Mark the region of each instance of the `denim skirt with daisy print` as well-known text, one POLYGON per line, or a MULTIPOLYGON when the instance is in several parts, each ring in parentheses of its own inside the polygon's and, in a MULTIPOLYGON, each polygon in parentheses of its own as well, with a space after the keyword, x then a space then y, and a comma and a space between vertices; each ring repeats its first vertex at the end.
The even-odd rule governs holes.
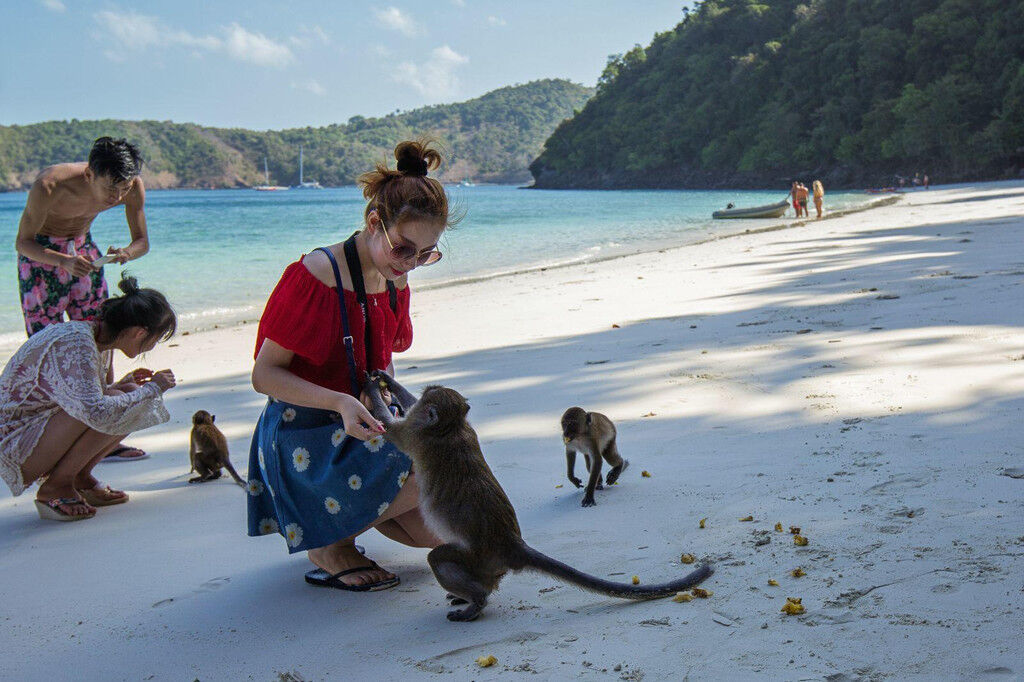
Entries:
POLYGON ((334 412, 294 405, 271 399, 265 408, 256 427, 251 446, 248 475, 248 536, 257 536, 277 533, 282 534, 291 553, 321 547, 353 535, 366 527, 383 513, 405 483, 411 469, 411 459, 380 436, 364 441, 346 435, 340 416, 334 412))

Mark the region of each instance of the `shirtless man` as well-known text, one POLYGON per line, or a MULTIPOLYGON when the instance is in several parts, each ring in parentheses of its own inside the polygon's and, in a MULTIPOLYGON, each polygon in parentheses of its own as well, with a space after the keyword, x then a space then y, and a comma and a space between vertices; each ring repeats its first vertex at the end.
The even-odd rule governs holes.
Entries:
MULTIPOLYGON (((32 185, 20 222, 15 246, 19 254, 18 269, 22 308, 29 337, 50 324, 64 321, 64 314, 70 320, 89 320, 97 315, 108 294, 102 267, 91 264, 102 255, 90 234, 91 223, 100 212, 123 205, 132 241, 124 248, 109 247, 107 252, 113 262, 122 263, 144 256, 149 248, 144 210, 145 190, 140 176, 142 159, 137 148, 125 140, 102 137, 95 141, 87 162, 57 164, 43 170, 32 185)), ((139 459, 146 456, 140 449, 118 445, 109 456, 121 459, 139 459)))
POLYGON ((802 182, 798 182, 794 191, 794 197, 795 203, 799 206, 798 211, 798 216, 809 217, 808 208, 807 209, 808 203, 809 190, 802 182))

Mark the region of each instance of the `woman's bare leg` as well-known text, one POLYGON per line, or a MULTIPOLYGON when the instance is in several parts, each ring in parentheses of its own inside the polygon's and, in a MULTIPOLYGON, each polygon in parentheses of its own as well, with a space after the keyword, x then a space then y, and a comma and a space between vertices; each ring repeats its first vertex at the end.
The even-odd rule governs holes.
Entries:
MULTIPOLYGON (((395 525, 405 539, 400 539, 387 533, 383 534, 409 546, 424 548, 434 548, 444 543, 428 529, 418 508, 406 512, 386 522, 395 525)), ((377 530, 384 532, 379 524, 377 530)))
MULTIPOLYGON (((323 547, 309 550, 307 554, 311 563, 333 575, 341 571, 360 566, 365 566, 372 562, 355 549, 354 542, 357 536, 373 527, 385 526, 385 530, 381 532, 388 536, 387 530, 392 530, 397 526, 414 544, 417 539, 407 533, 400 524, 392 525, 389 521, 405 514, 418 506, 419 496, 415 475, 411 474, 398 494, 382 515, 368 526, 352 536, 323 547)), ((372 583, 393 578, 394 574, 379 568, 372 568, 342 577, 341 581, 349 585, 359 585, 372 583)), ((396 536, 395 540, 408 544, 396 536)), ((417 544, 411 546, 423 546, 417 544)))
MULTIPOLYGON (((99 482, 91 473, 94 467, 119 445, 126 434, 110 438, 110 442, 101 448, 96 457, 92 460, 80 471, 75 480, 75 486, 77 490, 94 490, 99 482)), ((104 489, 103 491, 97 491, 93 494, 98 495, 108 501, 127 496, 123 491, 109 490, 104 489)), ((138 385, 133 384, 123 390, 110 387, 105 388, 106 395, 120 395, 139 389, 138 385)))
MULTIPOLYGON (((87 477, 91 469, 120 437, 98 432, 62 411, 57 411, 48 421, 43 433, 33 451, 21 466, 23 479, 27 485, 46 475, 46 479, 39 487, 37 499, 45 501, 57 498, 80 498, 75 489, 76 479, 84 472, 87 477)), ((61 505, 61 510, 68 514, 81 515, 95 513, 95 508, 83 502, 81 504, 61 505)))
POLYGON ((398 523, 395 519, 389 519, 374 526, 375 529, 387 538, 405 545, 414 547, 418 546, 415 541, 398 523))

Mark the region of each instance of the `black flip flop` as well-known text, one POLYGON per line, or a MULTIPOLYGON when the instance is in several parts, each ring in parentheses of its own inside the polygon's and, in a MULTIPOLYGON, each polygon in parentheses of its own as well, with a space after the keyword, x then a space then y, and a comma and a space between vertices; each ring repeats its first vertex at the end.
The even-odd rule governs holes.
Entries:
POLYGON ((322 568, 316 568, 305 573, 305 581, 312 585, 357 592, 374 591, 384 590, 397 586, 401 580, 397 576, 391 579, 360 585, 348 585, 341 581, 341 577, 358 572, 370 570, 382 570, 375 564, 347 569, 332 575, 322 568))

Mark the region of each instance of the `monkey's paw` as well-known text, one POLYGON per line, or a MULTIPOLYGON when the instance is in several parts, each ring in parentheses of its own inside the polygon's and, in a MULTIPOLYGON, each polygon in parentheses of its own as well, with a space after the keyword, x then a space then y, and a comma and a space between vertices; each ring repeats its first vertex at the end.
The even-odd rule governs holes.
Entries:
POLYGON ((578 478, 573 477, 568 479, 574 484, 576 488, 583 488, 582 483, 580 479, 578 478))
POLYGON ((589 507, 596 506, 596 502, 594 498, 583 498, 581 505, 583 507, 589 507))
POLYGON ((623 462, 620 466, 616 467, 609 471, 606 477, 606 484, 611 485, 615 484, 622 472, 623 472, 629 467, 629 460, 623 460, 623 462))
POLYGON ((393 379, 387 372, 376 370, 371 375, 371 379, 378 384, 382 389, 391 391, 393 379))
POLYGON ((454 622, 469 622, 475 620, 480 615, 481 609, 467 608, 465 609, 458 609, 447 612, 447 619, 454 622))

